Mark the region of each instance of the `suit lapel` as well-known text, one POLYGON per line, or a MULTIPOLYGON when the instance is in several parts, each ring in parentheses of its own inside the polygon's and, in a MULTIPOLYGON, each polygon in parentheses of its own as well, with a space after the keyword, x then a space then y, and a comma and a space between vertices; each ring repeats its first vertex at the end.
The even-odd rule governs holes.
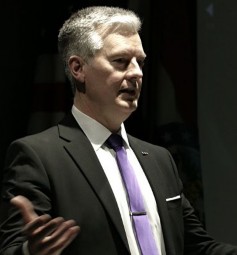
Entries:
MULTIPOLYGON (((120 235, 127 249, 129 249, 125 232, 122 221, 116 201, 106 176, 96 155, 93 148, 85 135, 76 122, 72 115, 69 115, 59 126, 59 131, 60 137, 66 141, 64 146, 65 148, 78 165, 80 171, 82 171, 93 189, 110 216, 120 235)), ((157 164, 152 158, 149 151, 144 148, 138 140, 129 136, 130 144, 136 155, 146 175, 154 194, 156 200, 164 237, 166 252, 166 254, 174 255, 175 253, 173 246, 173 243, 171 231, 172 227, 168 217, 168 211, 166 203, 165 196, 162 192, 164 189, 162 181, 164 177, 157 164)))
POLYGON ((171 235, 172 237, 171 231, 172 227, 168 218, 167 215, 169 215, 166 202, 166 198, 162 191, 166 189, 162 181, 163 179, 163 174, 160 170, 156 162, 152 159, 151 154, 146 148, 139 143, 138 140, 133 138, 129 135, 129 140, 130 144, 138 159, 145 173, 154 194, 157 205, 163 233, 166 251, 166 254, 174 255, 175 253, 173 246, 173 240, 171 240, 171 235))
POLYGON ((91 144, 72 116, 69 115, 69 119, 64 121, 63 125, 59 125, 59 129, 60 137, 67 141, 64 146, 67 151, 77 164, 79 168, 87 179, 91 186, 93 188, 99 199, 110 216, 120 235, 126 247, 128 248, 128 245, 126 236, 122 221, 116 201, 106 176, 98 159, 91 144))

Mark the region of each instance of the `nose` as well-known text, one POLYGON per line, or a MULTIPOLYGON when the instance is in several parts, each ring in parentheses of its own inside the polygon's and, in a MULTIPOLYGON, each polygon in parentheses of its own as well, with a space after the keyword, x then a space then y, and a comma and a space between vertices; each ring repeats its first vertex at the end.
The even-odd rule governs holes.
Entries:
POLYGON ((137 80, 143 77, 143 73, 141 64, 138 62, 136 58, 133 58, 130 63, 128 67, 127 75, 128 79, 133 79, 137 80))

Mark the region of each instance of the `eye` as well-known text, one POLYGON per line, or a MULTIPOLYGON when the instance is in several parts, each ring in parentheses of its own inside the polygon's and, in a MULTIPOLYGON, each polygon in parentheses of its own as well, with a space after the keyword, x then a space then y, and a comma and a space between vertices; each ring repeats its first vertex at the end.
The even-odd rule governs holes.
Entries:
POLYGON ((119 64, 125 64, 129 62, 127 59, 123 58, 118 58, 113 61, 119 64))
POLYGON ((113 60, 114 66, 119 69, 124 70, 122 69, 126 69, 129 64, 129 60, 126 58, 117 58, 113 60))

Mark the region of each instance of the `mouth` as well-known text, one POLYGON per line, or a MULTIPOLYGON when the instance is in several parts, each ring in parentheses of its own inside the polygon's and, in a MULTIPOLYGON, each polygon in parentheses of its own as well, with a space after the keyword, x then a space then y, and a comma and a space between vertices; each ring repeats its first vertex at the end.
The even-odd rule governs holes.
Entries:
POLYGON ((130 96, 134 96, 133 97, 137 95, 135 94, 137 94, 135 89, 133 88, 124 88, 119 90, 119 94, 126 94, 130 96))

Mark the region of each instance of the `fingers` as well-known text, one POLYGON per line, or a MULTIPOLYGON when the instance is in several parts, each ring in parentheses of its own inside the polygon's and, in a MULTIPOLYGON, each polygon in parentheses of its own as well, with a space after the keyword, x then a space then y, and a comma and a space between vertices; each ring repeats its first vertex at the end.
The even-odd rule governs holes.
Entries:
POLYGON ((11 203, 17 207, 20 210, 23 217, 24 222, 27 223, 28 223, 32 221, 38 217, 39 216, 35 213, 33 205, 26 197, 22 196, 19 195, 11 199, 11 203))
MULTIPOLYGON (((27 236, 31 236, 33 234, 37 234, 42 232, 42 236, 43 238, 44 234, 42 230, 44 229, 46 224, 51 221, 53 221, 50 215, 45 214, 38 217, 32 221, 28 223, 24 226, 24 232, 27 236)), ((45 235, 48 234, 50 230, 46 231, 48 232, 45 231, 45 235)))
POLYGON ((65 220, 61 217, 59 217, 52 219, 46 216, 49 216, 47 215, 42 215, 36 220, 31 223, 33 224, 28 224, 27 229, 26 227, 25 232, 29 237, 31 234, 31 239, 41 240, 48 236, 49 236, 60 227, 60 226, 65 220))
POLYGON ((64 250, 75 238, 79 232, 79 228, 80 229, 78 226, 74 226, 74 227, 69 228, 56 242, 51 245, 50 253, 48 254, 55 254, 55 252, 64 250))
MULTIPOLYGON (((72 242, 79 232, 79 228, 74 220, 70 220, 66 221, 63 218, 59 217, 53 219, 49 221, 44 225, 37 229, 31 233, 28 233, 28 246, 31 254, 43 254, 56 255, 61 254, 62 249, 63 250, 72 242)), ((35 220, 34 223, 35 225, 35 220)))
POLYGON ((17 196, 11 199, 11 203, 17 207, 20 211, 22 215, 23 219, 25 223, 24 231, 27 237, 28 241, 28 247, 31 254, 44 254, 57 255, 61 254, 61 251, 67 247, 73 240, 79 232, 80 228, 76 224, 75 220, 67 220, 65 221, 62 217, 58 217, 53 219, 48 215, 44 215, 38 216, 34 210, 33 204, 26 198, 22 196, 17 196))
MULTIPOLYGON (((69 221, 64 221, 60 223, 52 234, 47 236, 42 240, 42 247, 49 249, 52 254, 57 251, 65 249, 72 241, 77 235, 79 233, 80 229, 81 228, 75 224, 77 223, 73 220, 67 220, 69 221)), ((50 225, 50 223, 46 224, 49 225, 50 225)))
POLYGON ((80 229, 79 226, 77 226, 75 221, 73 220, 68 220, 66 221, 62 221, 61 224, 58 225, 54 232, 50 233, 52 234, 48 236, 45 238, 45 241, 48 243, 53 243, 57 241, 55 240, 60 240, 64 242, 67 242, 70 237, 73 236, 78 233, 80 229))

